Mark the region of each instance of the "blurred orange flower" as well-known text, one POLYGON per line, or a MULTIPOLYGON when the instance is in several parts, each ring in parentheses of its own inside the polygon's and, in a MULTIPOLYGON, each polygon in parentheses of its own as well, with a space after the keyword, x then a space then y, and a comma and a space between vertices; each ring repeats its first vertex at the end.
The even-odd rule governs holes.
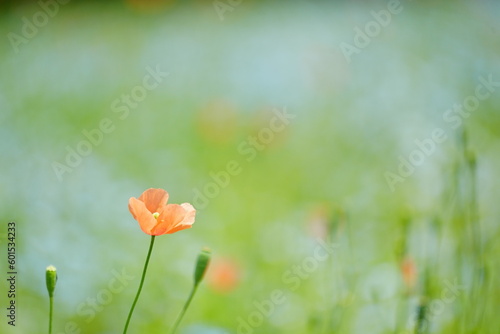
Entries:
POLYGON ((209 269, 207 274, 207 278, 209 286, 216 291, 222 293, 228 293, 237 287, 239 283, 241 274, 238 266, 232 260, 224 258, 216 258, 209 269))
POLYGON ((417 269, 415 261, 411 258, 409 257, 405 257, 402 262, 401 265, 401 270, 403 281, 406 287, 411 290, 415 287, 417 278, 417 269))
POLYGON ((317 205, 312 209, 307 222, 307 228, 310 236, 324 240, 326 240, 329 234, 330 230, 329 222, 330 218, 328 215, 328 209, 326 205, 317 205))
POLYGON ((165 190, 150 188, 143 192, 138 199, 133 197, 129 199, 129 210, 133 216, 139 223, 142 230, 147 234, 155 236, 165 234, 170 234, 184 229, 191 228, 195 220, 195 215, 196 211, 192 205, 188 203, 178 204, 167 204, 169 195, 165 190))

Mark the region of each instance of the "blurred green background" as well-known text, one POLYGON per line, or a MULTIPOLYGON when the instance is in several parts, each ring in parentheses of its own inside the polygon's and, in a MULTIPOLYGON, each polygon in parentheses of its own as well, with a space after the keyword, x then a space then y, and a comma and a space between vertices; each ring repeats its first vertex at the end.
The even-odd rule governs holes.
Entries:
MULTIPOLYGON (((0 280, 1 333, 46 333, 48 306, 44 278, 45 266, 57 266, 59 279, 56 291, 54 333, 120 333, 138 285, 149 240, 127 210, 127 201, 153 186, 170 192, 170 203, 192 202, 198 210, 194 228, 157 238, 143 292, 131 322, 129 333, 167 333, 189 292, 195 258, 203 245, 213 249, 213 263, 181 326, 180 333, 499 333, 499 244, 500 96, 497 83, 467 117, 455 113, 456 128, 446 117, 448 110, 474 96, 484 80, 500 81, 500 7, 496 1, 457 2, 377 1, 369 2, 287 1, 201 1, 45 2, 2 2, 0 21, 0 136, 1 162, 0 185, 1 250, 6 255, 7 223, 14 220, 17 226, 17 326, 7 325, 7 281, 0 280), (445 136, 401 182, 387 182, 387 172, 398 173, 401 161, 420 149, 414 140, 427 141, 435 129, 443 129, 445 136), (166 73, 155 88, 144 90, 144 80, 155 70, 166 73), (326 260, 315 257, 320 239, 335 246, 326 260), (292 118, 277 131, 272 131, 275 116, 286 111, 292 118), (229 162, 236 161, 239 168, 235 175, 225 174, 229 162), (282 303, 272 302, 274 290, 283 292, 282 303), (455 281, 462 288, 448 290, 455 281), (93 133, 93 144, 84 133, 93 133)), ((2 275, 7 276, 7 255, 0 257, 2 275)))

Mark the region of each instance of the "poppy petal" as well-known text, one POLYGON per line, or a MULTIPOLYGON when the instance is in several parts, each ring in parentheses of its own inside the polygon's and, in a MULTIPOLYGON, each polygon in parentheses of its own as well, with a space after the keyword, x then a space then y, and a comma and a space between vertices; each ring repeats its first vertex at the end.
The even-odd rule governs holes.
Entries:
POLYGON ((142 230, 147 234, 152 235, 151 232, 152 228, 156 225, 156 220, 151 213, 147 208, 144 202, 132 197, 129 200, 129 205, 128 203, 129 210, 134 218, 137 220, 142 230))
POLYGON ((167 233, 169 234, 174 233, 181 230, 191 228, 193 223, 194 223, 195 219, 196 210, 195 209, 191 204, 187 203, 182 203, 184 204, 179 205, 184 209, 186 213, 183 219, 183 220, 166 232, 167 233))
POLYGON ((195 220, 196 210, 191 204, 187 203, 184 203, 180 205, 186 210, 186 215, 183 220, 182 223, 183 224, 187 224, 191 225, 193 224, 195 220))
POLYGON ((168 233, 170 229, 178 224, 183 220, 186 215, 186 211, 181 205, 175 204, 170 204, 163 207, 157 220, 157 224, 151 232, 155 235, 159 235, 163 234, 168 233))
POLYGON ((149 211, 151 213, 159 212, 163 206, 165 206, 168 200, 169 195, 166 191, 162 189, 150 188, 142 193, 138 200, 144 202, 146 207, 149 211))
POLYGON ((166 232, 167 234, 171 234, 182 230, 187 229, 192 227, 192 225, 188 224, 178 224, 178 225, 174 227, 166 232))

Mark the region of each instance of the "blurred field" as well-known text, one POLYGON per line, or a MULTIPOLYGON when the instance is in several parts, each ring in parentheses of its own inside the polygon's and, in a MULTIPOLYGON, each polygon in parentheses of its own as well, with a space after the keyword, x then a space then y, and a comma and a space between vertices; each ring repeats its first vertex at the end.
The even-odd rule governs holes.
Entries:
MULTIPOLYGON (((482 80, 500 81, 498 4, 492 0, 469 3, 400 2, 402 10, 348 62, 339 45, 353 42, 355 30, 374 20, 372 11, 387 10, 388 2, 261 2, 245 0, 220 17, 210 1, 169 2, 146 5, 142 2, 69 2, 15 50, 8 33, 22 34, 23 17, 30 19, 41 9, 37 3, 6 7, 0 18, 0 36, 4 36, 0 50, 1 250, 4 255, 7 221, 17 222, 18 308, 16 328, 7 325, 3 311, 0 333, 46 333, 48 305, 44 279, 44 268, 51 263, 59 269, 53 333, 120 333, 138 285, 149 240, 127 210, 127 201, 151 186, 168 190, 171 203, 191 202, 199 209, 193 229, 157 238, 143 292, 131 322, 130 333, 165 333, 174 320, 189 291, 195 258, 203 245, 213 249, 213 264, 181 326, 183 334, 262 333, 312 334, 341 333, 499 333, 499 245, 500 96, 497 85, 455 129, 443 115, 475 93, 482 80), (406 159, 439 127, 446 136, 413 172, 391 190, 385 172, 397 173, 401 158, 406 159), (54 166, 67 165, 67 152, 84 148, 85 133, 100 129, 89 154, 61 173, 54 166), (251 142, 272 126, 276 114, 286 111, 294 118, 256 146, 251 142), (169 73, 151 90, 137 89, 154 69, 169 73), (318 239, 335 247, 326 260, 316 258, 318 239), (119 273, 126 273, 121 292, 108 294, 110 282, 119 273), (239 171, 217 186, 214 178, 224 178, 229 162, 236 161, 239 171), (128 107, 122 97, 133 94, 147 93, 128 107), (276 289, 283 293, 282 302, 268 305, 276 289), (259 324, 245 329, 241 321, 259 324)), ((6 310, 6 281, 2 278, 0 305, 6 310)), ((6 261, 2 254, 0 261, 3 275, 6 261)))

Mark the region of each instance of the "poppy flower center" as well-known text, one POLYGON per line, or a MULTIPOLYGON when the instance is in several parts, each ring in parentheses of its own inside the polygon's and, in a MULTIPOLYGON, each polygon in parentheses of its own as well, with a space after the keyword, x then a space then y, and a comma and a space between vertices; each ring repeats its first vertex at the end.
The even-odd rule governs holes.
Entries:
POLYGON ((158 212, 154 212, 156 213, 153 213, 153 216, 156 220, 158 218, 160 214, 158 212))

